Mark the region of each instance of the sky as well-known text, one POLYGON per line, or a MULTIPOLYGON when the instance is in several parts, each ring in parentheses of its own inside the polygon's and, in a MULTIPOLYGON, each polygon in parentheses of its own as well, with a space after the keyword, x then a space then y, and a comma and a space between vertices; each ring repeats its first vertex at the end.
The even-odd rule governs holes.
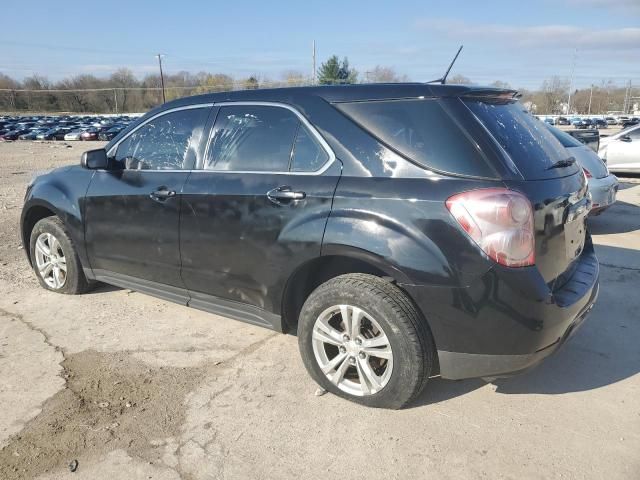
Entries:
POLYGON ((411 0, 377 1, 325 0, 321 2, 287 0, 195 1, 156 0, 152 2, 111 0, 107 2, 33 0, 13 3, 3 11, 0 32, 0 72, 19 79, 38 73, 53 81, 83 73, 104 77, 120 67, 127 67, 139 76, 159 71, 155 55, 162 52, 165 71, 174 73, 179 71, 225 73, 240 77, 252 75, 277 80, 288 69, 310 75, 312 68, 312 41, 316 40, 318 64, 333 54, 346 57, 362 75, 377 65, 389 66, 414 81, 427 81, 441 76, 460 43, 465 47, 450 75, 463 74, 479 85, 501 80, 517 88, 537 89, 551 75, 569 78, 575 59, 574 84, 578 88, 611 80, 620 86, 631 80, 636 86, 640 84, 640 0, 577 0, 417 1, 411 0))

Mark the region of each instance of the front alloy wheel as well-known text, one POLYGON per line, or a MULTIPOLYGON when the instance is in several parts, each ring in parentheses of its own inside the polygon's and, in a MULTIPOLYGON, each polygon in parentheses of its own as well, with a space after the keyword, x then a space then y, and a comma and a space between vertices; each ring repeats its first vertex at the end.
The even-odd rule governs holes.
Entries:
POLYGON ((63 287, 66 281, 67 269, 66 259, 60 243, 52 233, 41 233, 37 238, 35 246, 35 256, 37 269, 43 281, 52 289, 57 290, 63 287))
POLYGON ((381 326, 375 319, 360 308, 350 305, 335 305, 322 312, 315 322, 312 335, 313 352, 320 368, 329 380, 341 390, 352 395, 363 396, 374 394, 380 391, 387 385, 393 370, 393 352, 389 341, 381 326))

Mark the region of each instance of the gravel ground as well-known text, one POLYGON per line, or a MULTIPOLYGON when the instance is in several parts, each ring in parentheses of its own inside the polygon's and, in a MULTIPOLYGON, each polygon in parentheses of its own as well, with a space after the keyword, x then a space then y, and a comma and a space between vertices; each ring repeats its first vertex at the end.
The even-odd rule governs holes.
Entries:
POLYGON ((106 286, 80 297, 61 296, 40 289, 19 245, 18 223, 25 186, 33 173, 78 161, 81 152, 100 143, 0 143, 0 442, 0 479, 79 479, 350 478, 386 479, 463 478, 583 478, 640 479, 640 296, 640 178, 624 178, 618 204, 590 222, 602 266, 600 299, 587 323, 563 349, 538 368, 521 376, 488 384, 480 380, 452 381, 433 379, 420 399, 403 412, 366 409, 329 395, 315 396, 316 387, 303 370, 295 338, 172 304, 130 291, 106 286))

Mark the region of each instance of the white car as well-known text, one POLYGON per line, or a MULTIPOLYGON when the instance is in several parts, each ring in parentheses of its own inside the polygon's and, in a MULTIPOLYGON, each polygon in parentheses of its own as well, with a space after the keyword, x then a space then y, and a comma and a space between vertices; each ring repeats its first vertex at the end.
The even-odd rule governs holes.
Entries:
POLYGON ((640 172, 640 125, 636 125, 618 132, 617 134, 605 137, 601 137, 599 149, 599 156, 606 161, 609 170, 621 172, 640 172))
POLYGON ((81 134, 85 131, 83 130, 75 130, 65 134, 64 139, 66 141, 77 141, 81 140, 81 134))

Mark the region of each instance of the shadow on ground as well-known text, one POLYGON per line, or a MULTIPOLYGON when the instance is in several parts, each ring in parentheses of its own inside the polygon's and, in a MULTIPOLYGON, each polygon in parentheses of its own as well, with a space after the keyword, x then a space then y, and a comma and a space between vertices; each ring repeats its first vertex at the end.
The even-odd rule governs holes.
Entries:
POLYGON ((588 219, 588 225, 591 233, 595 235, 626 233, 640 230, 640 208, 636 205, 622 201, 617 201, 614 205, 597 216, 590 216, 588 219))

